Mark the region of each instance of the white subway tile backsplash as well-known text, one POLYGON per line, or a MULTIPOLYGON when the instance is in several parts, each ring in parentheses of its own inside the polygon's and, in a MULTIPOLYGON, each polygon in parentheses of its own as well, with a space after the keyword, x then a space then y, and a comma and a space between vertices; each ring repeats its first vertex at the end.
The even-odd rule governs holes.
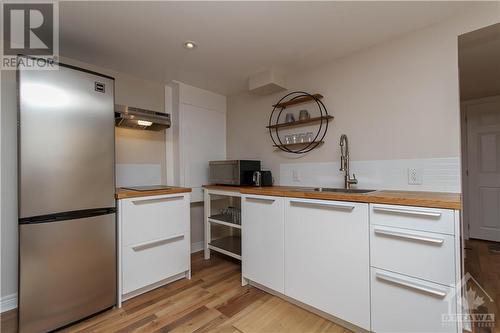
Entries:
MULTIPOLYGON (((355 173, 358 180, 358 188, 397 190, 432 191, 461 193, 460 157, 451 157, 449 158, 413 159, 387 160, 357 161, 350 161, 350 173, 355 173), (422 185, 408 185, 408 168, 417 168, 422 174, 422 185)), ((280 185, 286 186, 337 187, 343 187, 343 172, 339 171, 340 162, 319 162, 317 163, 289 163, 280 165, 280 185), (293 179, 293 172, 300 175, 298 181, 293 179)))

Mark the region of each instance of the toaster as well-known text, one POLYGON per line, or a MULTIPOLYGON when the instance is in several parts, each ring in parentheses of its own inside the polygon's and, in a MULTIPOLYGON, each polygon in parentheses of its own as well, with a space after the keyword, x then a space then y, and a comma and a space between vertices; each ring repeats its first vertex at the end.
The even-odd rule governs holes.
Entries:
POLYGON ((253 174, 253 178, 252 176, 254 186, 272 186, 273 184, 273 180, 271 171, 255 171, 253 174))

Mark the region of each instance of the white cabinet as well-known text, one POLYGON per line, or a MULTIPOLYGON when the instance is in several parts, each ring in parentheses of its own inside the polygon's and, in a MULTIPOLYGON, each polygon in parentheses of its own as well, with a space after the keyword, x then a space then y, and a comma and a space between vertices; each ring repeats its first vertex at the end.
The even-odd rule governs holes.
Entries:
POLYGON ((455 316, 459 307, 457 295, 462 291, 456 288, 460 278, 460 257, 459 212, 451 210, 405 206, 370 204, 371 301, 372 330, 378 332, 461 332, 460 324, 455 321, 443 322, 443 318, 455 316))
POLYGON ((166 89, 166 102, 167 108, 171 107, 172 129, 167 132, 167 183, 192 188, 191 199, 194 203, 203 201, 203 185, 208 184, 208 162, 212 160, 226 160, 226 96, 175 81, 166 89))
POLYGON ((181 104, 180 109, 180 147, 181 151, 180 158, 181 167, 180 174, 180 178, 182 186, 193 188, 192 198, 194 202, 203 200, 202 186, 209 183, 208 174, 208 162, 212 160, 224 160, 226 157, 226 116, 225 109, 214 110, 194 105, 185 104, 181 104))
POLYGON ((123 199, 118 201, 119 237, 119 304, 124 300, 150 290, 173 280, 190 276, 190 193, 175 194, 123 199))
POLYGON ((442 318, 448 314, 455 315, 460 306, 455 287, 460 278, 460 243, 459 212, 454 210, 403 206, 249 195, 242 195, 242 263, 243 277, 311 307, 368 331, 381 332, 460 332, 461 323, 443 323, 442 318))
POLYGON ((370 289, 368 204, 330 201, 299 199, 287 199, 285 214, 285 294, 306 304, 365 329, 370 330, 370 289))
POLYGON ((242 196, 242 276, 255 282, 280 293, 284 293, 284 199, 279 197, 257 196, 242 196))
POLYGON ((443 322, 443 316, 449 313, 456 313, 456 300, 453 288, 391 272, 372 268, 371 278, 372 300, 371 310, 372 314, 372 331, 381 333, 388 332, 457 332, 456 322, 443 322))

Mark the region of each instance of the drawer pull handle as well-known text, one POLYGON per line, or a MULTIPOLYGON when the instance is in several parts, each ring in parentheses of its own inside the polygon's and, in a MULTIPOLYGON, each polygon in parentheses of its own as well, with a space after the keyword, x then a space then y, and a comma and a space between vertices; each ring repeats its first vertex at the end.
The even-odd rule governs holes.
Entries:
POLYGON ((341 210, 350 211, 354 210, 355 206, 349 205, 345 205, 330 203, 321 203, 302 201, 295 201, 293 200, 289 202, 293 205, 311 206, 315 207, 324 208, 336 209, 341 210))
POLYGON ((271 203, 275 202, 275 199, 264 198, 254 197, 245 197, 246 200, 255 201, 257 201, 271 203))
POLYGON ((150 242, 142 243, 132 247, 133 250, 137 252, 137 251, 141 251, 150 248, 158 246, 175 241, 184 239, 184 234, 180 235, 178 235, 169 237, 167 238, 156 240, 150 242))
POLYGON ((379 235, 387 236, 392 237, 408 239, 413 240, 440 245, 444 243, 444 239, 434 238, 430 237, 426 237, 412 234, 400 232, 391 231, 379 229, 374 229, 374 232, 379 235))
POLYGON ((185 197, 181 195, 181 196, 168 197, 162 198, 158 198, 142 200, 137 200, 131 202, 135 205, 141 205, 154 203, 171 201, 175 200, 179 200, 184 198, 185 197))
POLYGON ((398 278, 394 277, 381 273, 376 273, 376 278, 385 281, 395 284, 403 286, 420 291, 436 296, 442 298, 444 298, 447 294, 445 291, 439 290, 425 286, 416 284, 401 278, 398 278))
POLYGON ((374 210, 376 211, 383 212, 395 213, 409 215, 427 216, 430 217, 441 217, 442 213, 435 211, 431 211, 411 210, 407 209, 391 208, 374 206, 374 210))

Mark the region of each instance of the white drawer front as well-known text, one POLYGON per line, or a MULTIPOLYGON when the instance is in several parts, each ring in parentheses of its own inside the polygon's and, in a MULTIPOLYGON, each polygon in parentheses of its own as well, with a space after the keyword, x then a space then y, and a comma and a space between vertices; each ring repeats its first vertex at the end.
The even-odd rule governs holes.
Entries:
POLYGON ((120 206, 122 210, 120 214, 122 222, 121 224, 122 232, 122 245, 127 246, 155 239, 183 233, 189 230, 189 221, 186 215, 189 210, 189 202, 183 194, 178 195, 160 196, 123 200, 120 206))
POLYGON ((455 286, 455 267, 454 236, 403 229, 382 226, 372 225, 370 229, 370 243, 371 249, 370 253, 372 266, 431 281, 451 286, 455 286))
POLYGON ((456 298, 454 294, 454 289, 382 270, 372 268, 371 273, 371 295, 372 332, 431 332, 435 333, 442 332, 457 332, 457 323, 443 323, 443 315, 456 313, 456 298))
POLYGON ((454 224, 454 210, 418 207, 393 205, 370 204, 370 224, 375 225, 382 225, 409 229, 448 234, 455 235, 454 224))
POLYGON ((123 295, 188 270, 189 268, 189 240, 186 234, 180 234, 134 245, 122 248, 122 280, 123 286, 122 291, 123 295))

